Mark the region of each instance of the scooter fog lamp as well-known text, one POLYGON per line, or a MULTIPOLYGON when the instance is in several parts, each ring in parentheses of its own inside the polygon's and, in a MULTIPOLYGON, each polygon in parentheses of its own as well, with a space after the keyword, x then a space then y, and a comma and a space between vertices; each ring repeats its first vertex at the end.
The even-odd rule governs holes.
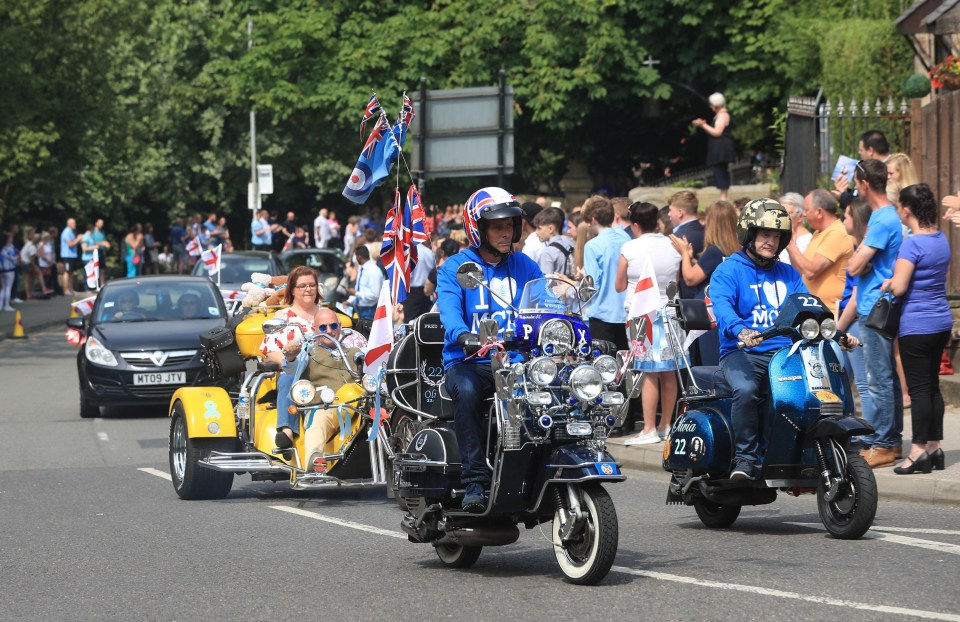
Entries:
POLYGON ((553 419, 548 415, 542 415, 538 420, 538 425, 545 430, 550 429, 553 425, 553 419))
POLYGON ((611 355, 603 355, 596 358, 593 363, 594 367, 599 371, 602 381, 606 384, 612 383, 615 379, 618 371, 618 366, 616 360, 611 355))
POLYGON ((571 436, 588 436, 592 434, 593 430, 591 424, 587 422, 580 422, 576 421, 567 423, 566 428, 567 434, 571 436))
POLYGON ((802 322, 800 329, 801 334, 804 339, 811 340, 816 338, 820 333, 820 327, 816 320, 809 318, 802 322))
POLYGON ((551 404, 552 400, 551 394, 548 392, 535 392, 531 391, 526 394, 527 403, 533 406, 546 406, 551 404))
POLYGON ((291 388, 291 398, 294 403, 301 406, 309 404, 314 398, 316 394, 316 390, 312 382, 303 378, 294 383, 291 388))
POLYGON ((551 384, 555 379, 558 371, 556 363, 550 359, 545 357, 541 357, 531 362, 529 368, 529 374, 531 379, 537 384, 541 386, 546 386, 551 384))
POLYGON ((593 365, 582 365, 573 370, 570 377, 570 388, 575 397, 582 401, 591 401, 597 398, 602 391, 603 384, 600 372, 593 365))
POLYGON ((327 387, 323 387, 320 392, 320 397, 322 401, 326 404, 332 404, 336 399, 336 394, 333 389, 327 387))
POLYGON ((823 338, 827 340, 833 339, 837 332, 837 328, 835 320, 828 318, 823 320, 820 326, 820 333, 823 338))
POLYGON ((372 393, 376 392, 378 388, 377 383, 377 375, 369 374, 364 374, 361 381, 361 385, 364 390, 368 393, 372 393))

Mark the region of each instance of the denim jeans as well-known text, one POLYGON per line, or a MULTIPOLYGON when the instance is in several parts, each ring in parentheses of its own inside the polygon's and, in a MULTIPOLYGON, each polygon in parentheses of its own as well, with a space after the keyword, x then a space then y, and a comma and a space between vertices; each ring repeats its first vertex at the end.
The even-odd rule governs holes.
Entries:
POLYGON ((454 430, 457 438, 462 466, 461 483, 465 485, 470 483, 489 484, 491 475, 486 458, 486 438, 481 419, 480 408, 484 399, 494 394, 494 383, 492 370, 488 364, 458 363, 447 369, 445 380, 446 389, 454 403, 454 430))
POLYGON ((874 428, 874 434, 861 437, 866 445, 887 448, 899 447, 902 443, 903 417, 903 399, 901 386, 896 370, 893 347, 893 340, 866 326, 867 315, 860 315, 858 320, 864 352, 868 388, 873 410, 873 419, 866 419, 874 428))
POLYGON ((752 353, 740 350, 730 353, 719 362, 725 377, 733 392, 731 415, 734 432, 735 454, 733 470, 741 470, 754 479, 760 475, 760 460, 759 451, 761 435, 760 426, 764 414, 762 410, 769 392, 767 379, 769 374, 768 365, 775 352, 759 353, 752 353))
MULTIPOLYGON (((856 347, 849 351, 844 351, 848 373, 852 375, 861 403, 861 417, 869 423, 875 419, 874 410, 868 387, 863 347, 856 347)), ((854 321, 848 329, 847 333, 861 340, 859 323, 854 321)))
POLYGON ((277 408, 277 429, 284 427, 289 427, 296 437, 300 435, 300 419, 299 414, 289 414, 289 407, 293 404, 290 395, 290 390, 294 381, 293 372, 296 367, 296 362, 290 364, 289 371, 280 372, 277 377, 277 396, 276 400, 277 408))
POLYGON ((357 315, 359 319, 369 320, 373 320, 375 316, 377 306, 366 307, 362 307, 358 306, 356 309, 357 315))

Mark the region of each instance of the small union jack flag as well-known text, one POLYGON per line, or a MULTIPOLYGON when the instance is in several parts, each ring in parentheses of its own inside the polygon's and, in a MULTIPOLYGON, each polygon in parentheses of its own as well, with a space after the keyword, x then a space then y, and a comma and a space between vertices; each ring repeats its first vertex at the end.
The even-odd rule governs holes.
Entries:
POLYGON ((386 117, 385 113, 381 112, 381 115, 376 125, 370 134, 362 150, 362 155, 367 158, 372 157, 375 148, 377 144, 391 129, 386 117))
POLYGON ((404 126, 409 126, 415 116, 415 112, 411 100, 405 91, 402 98, 402 106, 399 114, 398 119, 404 126))
POLYGON ((394 203, 388 214, 384 232, 381 259, 387 270, 391 288, 391 298, 394 304, 402 303, 409 293, 411 272, 418 262, 417 245, 430 239, 424 228, 424 213, 418 191, 415 185, 411 185, 407 193, 405 202, 401 211, 399 189, 395 194, 394 203))
POLYGON ((363 138, 367 121, 374 117, 379 112, 381 112, 381 107, 375 92, 371 96, 365 109, 364 115, 360 123, 360 137, 363 138))

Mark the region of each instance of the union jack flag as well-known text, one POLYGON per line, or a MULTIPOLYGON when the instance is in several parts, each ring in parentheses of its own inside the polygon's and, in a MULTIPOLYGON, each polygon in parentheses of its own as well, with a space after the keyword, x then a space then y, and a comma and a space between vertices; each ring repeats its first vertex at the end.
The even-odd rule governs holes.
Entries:
POLYGON ((391 288, 391 299, 394 304, 402 303, 409 293, 411 272, 418 262, 417 245, 430 239, 424 228, 424 213, 416 185, 411 185, 407 193, 405 202, 401 211, 399 190, 396 191, 394 203, 388 214, 385 226, 380 258, 387 270, 391 288))
POLYGON ((415 112, 411 100, 405 91, 402 98, 402 106, 399 114, 398 119, 404 126, 409 126, 415 116, 415 112))
POLYGON ((368 120, 374 117, 377 113, 381 111, 381 107, 375 92, 371 96, 365 109, 364 115, 360 123, 360 136, 362 140, 365 132, 365 126, 368 120))
POLYGON ((367 158, 372 157, 374 149, 381 138, 392 130, 386 117, 385 113, 381 112, 381 115, 376 125, 370 134, 362 150, 362 155, 367 158))

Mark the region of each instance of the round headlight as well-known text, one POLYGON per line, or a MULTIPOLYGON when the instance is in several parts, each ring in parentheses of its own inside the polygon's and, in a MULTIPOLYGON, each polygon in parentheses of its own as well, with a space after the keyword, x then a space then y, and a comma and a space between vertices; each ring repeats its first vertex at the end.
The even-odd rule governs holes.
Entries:
POLYGON ((314 398, 316 394, 316 390, 312 382, 305 379, 295 381, 291 387, 291 398, 294 403, 300 406, 308 405, 314 398))
POLYGON ((326 404, 332 404, 336 399, 336 394, 333 389, 327 387, 323 387, 320 392, 320 399, 326 404))
POLYGON ((596 358, 593 363, 594 367, 599 371, 604 384, 612 383, 616 377, 618 370, 618 366, 616 360, 611 355, 603 355, 596 358))
POLYGON ((816 338, 820 332, 820 327, 816 320, 809 318, 802 322, 800 329, 801 334, 804 339, 810 340, 816 338))
POLYGON ((361 385, 364 390, 369 393, 373 393, 377 391, 377 375, 369 374, 364 374, 361 381, 361 385))
POLYGON ((566 349, 572 348, 574 342, 572 326, 567 321, 556 319, 551 319, 544 323, 540 331, 539 342, 541 344, 553 343, 566 349))
POLYGON ((820 326, 820 333, 823 338, 829 340, 834 338, 837 332, 837 326, 835 320, 828 318, 823 320, 820 326))
POLYGON ((570 384, 571 390, 575 397, 582 401, 591 401, 598 397, 602 391, 603 384, 600 372, 591 365, 582 365, 573 370, 570 377, 570 384))
POLYGON ((529 366, 529 375, 533 382, 541 386, 546 386, 552 383, 556 377, 558 371, 556 363, 549 358, 545 357, 540 357, 531 362, 529 366))

